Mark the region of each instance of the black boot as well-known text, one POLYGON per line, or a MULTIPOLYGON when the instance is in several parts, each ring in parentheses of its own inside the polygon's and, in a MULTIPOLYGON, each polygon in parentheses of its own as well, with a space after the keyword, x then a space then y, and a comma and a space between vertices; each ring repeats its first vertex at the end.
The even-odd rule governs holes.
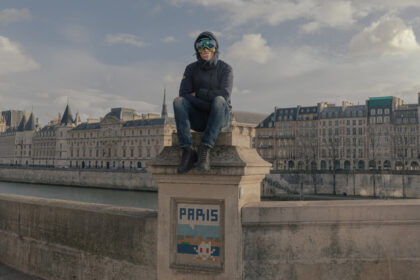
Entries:
POLYGON ((178 167, 178 171, 177 169, 178 174, 183 174, 188 172, 193 166, 193 165, 197 160, 197 152, 190 147, 184 147, 183 150, 181 162, 178 167))
POLYGON ((206 172, 210 171, 210 147, 206 145, 200 144, 198 148, 198 156, 197 169, 202 172, 206 172))

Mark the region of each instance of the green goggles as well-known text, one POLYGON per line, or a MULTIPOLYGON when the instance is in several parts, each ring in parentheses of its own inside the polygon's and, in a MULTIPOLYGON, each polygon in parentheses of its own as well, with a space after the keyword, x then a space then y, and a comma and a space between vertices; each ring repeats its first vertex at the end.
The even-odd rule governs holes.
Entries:
POLYGON ((202 39, 196 43, 196 48, 199 50, 210 49, 208 50, 215 48, 216 46, 216 41, 208 38, 204 38, 202 39))

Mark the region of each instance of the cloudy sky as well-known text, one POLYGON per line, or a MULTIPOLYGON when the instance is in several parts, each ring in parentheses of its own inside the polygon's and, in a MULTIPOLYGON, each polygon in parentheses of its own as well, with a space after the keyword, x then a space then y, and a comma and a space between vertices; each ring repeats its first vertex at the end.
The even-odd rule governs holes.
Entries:
POLYGON ((194 38, 200 31, 209 30, 215 32, 220 42, 221 58, 234 67, 234 89, 232 99, 234 110, 269 113, 277 106, 313 105, 322 100, 340 104, 344 99, 360 105, 370 96, 399 96, 409 103, 415 102, 420 88, 420 48, 418 40, 420 36, 420 1, 416 0, 162 0, 149 1, 79 0, 68 1, 46 0, 1 0, 0 5, 0 110, 12 109, 33 110, 44 125, 49 119, 47 113, 55 115, 63 111, 68 99, 74 113, 78 110, 83 120, 88 117, 99 118, 108 112, 111 107, 131 107, 140 113, 160 112, 164 86, 167 88, 168 106, 172 112, 171 100, 178 95, 180 79, 187 64, 195 60, 193 45, 194 38))

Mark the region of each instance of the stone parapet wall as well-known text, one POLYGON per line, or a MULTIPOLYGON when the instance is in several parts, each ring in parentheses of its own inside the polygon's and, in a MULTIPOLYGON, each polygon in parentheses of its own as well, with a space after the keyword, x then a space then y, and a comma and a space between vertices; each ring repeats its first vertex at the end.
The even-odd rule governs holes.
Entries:
POLYGON ((244 239, 244 259, 243 263, 244 279, 296 279, 300 280, 313 279, 321 280, 340 279, 418 279, 420 272, 420 200, 396 200, 394 201, 336 201, 288 202, 273 202, 251 203, 242 208, 242 220, 244 239))
POLYGON ((157 186, 151 175, 143 172, 115 171, 68 169, 36 168, 22 168, 0 167, 0 181, 6 181, 28 183, 64 185, 108 188, 130 190, 142 190, 157 191, 157 186))
MULTIPOLYGON (((413 198, 420 198, 420 174, 407 174, 383 172, 379 173, 370 172, 358 173, 353 174, 349 173, 340 172, 335 174, 336 180, 336 192, 339 196, 344 193, 348 195, 373 196, 375 191, 377 197, 403 197, 403 179, 406 197, 413 198)), ((297 172, 280 172, 282 173, 267 174, 267 178, 278 183, 282 188, 273 188, 270 184, 264 183, 262 192, 263 196, 269 196, 279 194, 284 194, 284 189, 299 193, 300 191, 300 184, 303 183, 303 189, 305 194, 314 194, 315 186, 318 194, 332 194, 333 190, 333 183, 334 181, 332 172, 315 173, 297 172)))
POLYGON ((48 279, 156 279, 157 221, 157 211, 136 208, 120 207, 46 199, 42 199, 11 195, 0 195, 0 262, 26 273, 48 279))

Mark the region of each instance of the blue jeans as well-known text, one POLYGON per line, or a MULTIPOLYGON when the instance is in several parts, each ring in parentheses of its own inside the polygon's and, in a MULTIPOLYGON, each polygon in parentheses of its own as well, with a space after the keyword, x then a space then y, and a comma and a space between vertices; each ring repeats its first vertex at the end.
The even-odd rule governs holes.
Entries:
POLYGON ((173 103, 175 117, 177 129, 177 133, 179 141, 180 147, 187 147, 192 145, 192 139, 190 129, 200 132, 204 132, 204 133, 200 143, 213 148, 218 135, 221 129, 229 124, 230 120, 230 109, 225 99, 221 96, 217 96, 212 100, 210 112, 201 111, 195 108, 189 101, 184 98, 176 98, 173 103))

